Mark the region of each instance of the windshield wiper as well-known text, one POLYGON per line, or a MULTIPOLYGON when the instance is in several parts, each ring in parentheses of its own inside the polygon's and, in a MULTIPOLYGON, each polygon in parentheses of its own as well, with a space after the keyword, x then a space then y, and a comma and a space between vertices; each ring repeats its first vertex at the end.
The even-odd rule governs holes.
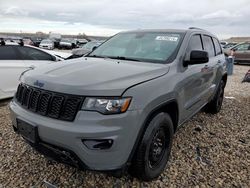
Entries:
POLYGON ((121 56, 108 56, 108 58, 115 59, 123 60, 134 61, 140 61, 140 60, 132 58, 121 56))
POLYGON ((109 58, 107 56, 93 55, 87 55, 83 57, 89 57, 102 58, 109 58))
POLYGON ((64 60, 68 59, 66 58, 65 58, 59 55, 55 54, 54 55, 64 60))

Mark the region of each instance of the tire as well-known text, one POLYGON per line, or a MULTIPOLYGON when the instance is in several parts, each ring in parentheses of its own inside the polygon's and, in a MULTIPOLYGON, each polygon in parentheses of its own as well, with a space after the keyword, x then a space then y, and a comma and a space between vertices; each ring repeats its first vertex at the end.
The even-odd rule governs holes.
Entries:
POLYGON ((223 80, 221 80, 215 95, 213 99, 205 106, 205 112, 209 113, 214 114, 218 113, 221 109, 222 104, 223 102, 224 94, 224 90, 225 84, 223 80))
POLYGON ((168 161, 170 154, 172 143, 174 132, 173 124, 170 116, 166 113, 161 112, 155 115, 152 120, 148 124, 148 126, 144 134, 135 154, 130 169, 130 174, 144 181, 148 181, 152 180, 160 175, 163 171, 168 161))

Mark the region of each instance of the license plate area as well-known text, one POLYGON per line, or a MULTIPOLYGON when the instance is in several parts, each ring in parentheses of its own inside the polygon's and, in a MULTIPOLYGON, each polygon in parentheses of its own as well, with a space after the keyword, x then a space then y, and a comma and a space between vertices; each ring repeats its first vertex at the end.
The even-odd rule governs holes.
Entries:
POLYGON ((24 137, 25 139, 34 144, 36 144, 38 141, 38 127, 34 125, 32 125, 22 120, 18 119, 17 120, 17 129, 18 133, 24 137))

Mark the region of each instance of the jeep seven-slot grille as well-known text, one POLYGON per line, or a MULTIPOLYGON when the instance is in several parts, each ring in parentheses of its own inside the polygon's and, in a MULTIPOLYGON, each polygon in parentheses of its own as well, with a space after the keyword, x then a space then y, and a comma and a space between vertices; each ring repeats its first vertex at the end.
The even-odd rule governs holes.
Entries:
POLYGON ((35 113, 45 116, 61 120, 69 121, 73 121, 74 120, 76 115, 79 110, 84 99, 84 97, 53 92, 29 86, 23 84, 19 84, 16 94, 16 99, 19 104, 25 108, 35 113))

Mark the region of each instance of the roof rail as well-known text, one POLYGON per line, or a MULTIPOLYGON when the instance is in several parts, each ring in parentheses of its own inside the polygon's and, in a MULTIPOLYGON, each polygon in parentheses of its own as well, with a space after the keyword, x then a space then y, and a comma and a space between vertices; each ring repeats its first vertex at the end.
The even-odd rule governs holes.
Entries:
POLYGON ((187 29, 194 29, 201 30, 205 31, 206 30, 196 27, 190 27, 187 29))

